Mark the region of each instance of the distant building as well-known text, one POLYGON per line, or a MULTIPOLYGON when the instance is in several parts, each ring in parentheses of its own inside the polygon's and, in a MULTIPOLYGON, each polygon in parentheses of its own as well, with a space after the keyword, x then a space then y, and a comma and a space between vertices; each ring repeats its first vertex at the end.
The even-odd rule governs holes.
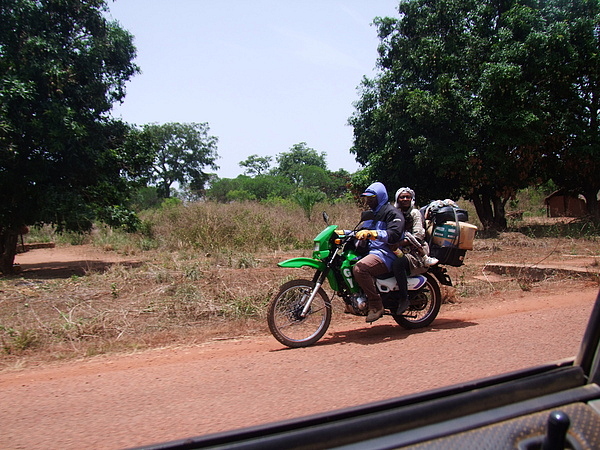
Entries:
POLYGON ((548 217, 582 217, 588 214, 587 204, 585 198, 581 195, 576 195, 565 190, 565 189, 561 189, 554 192, 545 198, 545 203, 548 217))

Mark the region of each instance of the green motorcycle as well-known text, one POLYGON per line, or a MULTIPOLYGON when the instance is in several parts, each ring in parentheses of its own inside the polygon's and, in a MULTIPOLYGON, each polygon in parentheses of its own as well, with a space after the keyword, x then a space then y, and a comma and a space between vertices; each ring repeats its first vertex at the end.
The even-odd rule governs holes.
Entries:
MULTIPOLYGON (((284 283, 269 303, 267 318, 270 331, 279 342, 291 348, 307 347, 317 342, 326 332, 332 319, 332 307, 331 300, 323 288, 324 284, 328 282, 335 295, 339 296, 345 304, 345 312, 358 316, 367 316, 368 310, 365 296, 353 277, 353 267, 364 254, 355 235, 362 222, 371 219, 372 212, 366 210, 361 217, 361 221, 354 230, 338 230, 338 226, 329 224, 327 214, 322 214, 327 226, 314 239, 313 258, 299 257, 279 262, 278 266, 285 268, 297 268, 308 267, 316 270, 312 280, 298 279, 284 283)), ((453 285, 445 269, 438 264, 422 274, 408 277, 409 304, 402 314, 397 314, 400 298, 395 277, 390 273, 377 279, 376 284, 385 308, 384 315, 390 315, 402 328, 415 329, 429 326, 438 315, 441 304, 440 284, 453 285)))

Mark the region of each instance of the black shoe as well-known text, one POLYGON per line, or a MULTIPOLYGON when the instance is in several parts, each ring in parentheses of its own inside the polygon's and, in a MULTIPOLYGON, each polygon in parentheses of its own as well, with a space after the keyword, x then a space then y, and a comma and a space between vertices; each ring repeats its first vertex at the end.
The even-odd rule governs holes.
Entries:
POLYGON ((396 311, 396 315, 402 315, 406 310, 410 304, 410 300, 408 299, 407 299, 399 301, 398 307, 396 311))

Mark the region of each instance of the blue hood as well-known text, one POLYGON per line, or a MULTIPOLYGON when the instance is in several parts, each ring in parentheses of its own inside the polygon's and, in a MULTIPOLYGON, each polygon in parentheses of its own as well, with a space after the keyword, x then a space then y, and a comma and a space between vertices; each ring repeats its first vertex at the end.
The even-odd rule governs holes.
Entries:
POLYGON ((376 212, 384 205, 388 202, 388 196, 387 191, 384 185, 380 182, 375 182, 368 187, 365 192, 375 193, 377 197, 378 203, 377 207, 372 211, 376 212))

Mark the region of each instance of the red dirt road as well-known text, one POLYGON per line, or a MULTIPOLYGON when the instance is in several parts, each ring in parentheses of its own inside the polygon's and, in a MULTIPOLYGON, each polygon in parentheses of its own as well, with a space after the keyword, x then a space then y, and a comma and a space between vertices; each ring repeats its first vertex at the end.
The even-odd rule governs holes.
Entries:
POLYGON ((537 288, 530 292, 504 293, 455 305, 445 305, 432 327, 425 330, 407 331, 396 326, 390 317, 385 317, 368 327, 360 318, 335 315, 329 333, 314 347, 294 350, 285 349, 270 336, 256 336, 187 347, 169 348, 115 357, 104 356, 82 361, 0 373, 0 449, 71 449, 80 448, 111 449, 131 447, 200 435, 342 408, 462 382, 574 356, 578 351, 582 335, 598 289, 597 284, 580 282, 565 282, 560 291, 537 288))

